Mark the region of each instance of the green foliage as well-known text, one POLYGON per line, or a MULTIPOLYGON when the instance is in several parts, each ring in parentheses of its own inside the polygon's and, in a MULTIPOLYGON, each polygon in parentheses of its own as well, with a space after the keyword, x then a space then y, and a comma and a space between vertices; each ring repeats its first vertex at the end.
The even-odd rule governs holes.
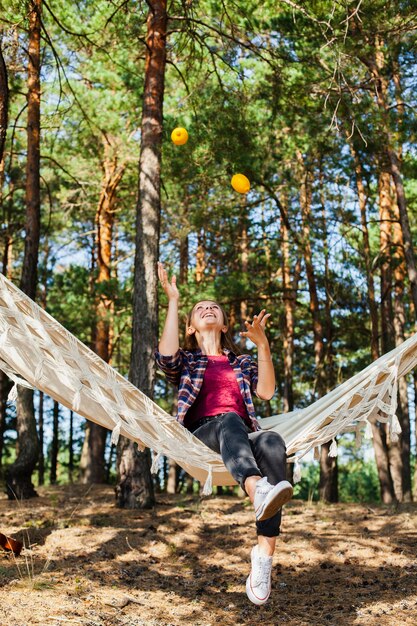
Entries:
MULTIPOLYGON (((378 477, 375 462, 372 460, 357 459, 355 460, 349 460, 339 461, 338 466, 338 476, 339 502, 380 502, 380 491, 378 477)), ((319 497, 318 488, 320 470, 318 462, 310 462, 302 466, 302 480, 294 486, 294 497, 308 501, 318 501, 319 497)))
POLYGON ((67 329, 78 337, 82 342, 89 343, 91 335, 91 330, 94 319, 94 312, 91 301, 90 284, 90 274, 89 269, 81 266, 70 265, 64 272, 54 275, 54 279, 48 291, 48 311, 58 320, 65 325, 67 329))
POLYGON ((342 456, 339 460, 338 467, 339 495, 341 501, 346 502, 380 502, 380 490, 379 483, 375 461, 373 455, 371 442, 365 439, 358 448, 352 435, 347 434, 340 438, 338 443, 342 448, 343 452, 342 456))
POLYGON ((339 497, 342 502, 380 502, 380 489, 376 466, 374 461, 357 460, 356 461, 344 464, 340 463, 338 467, 339 475, 339 497))
POLYGON ((318 501, 318 484, 320 472, 318 463, 315 462, 311 462, 302 466, 302 477, 300 482, 294 485, 294 498, 297 498, 308 501, 318 501))

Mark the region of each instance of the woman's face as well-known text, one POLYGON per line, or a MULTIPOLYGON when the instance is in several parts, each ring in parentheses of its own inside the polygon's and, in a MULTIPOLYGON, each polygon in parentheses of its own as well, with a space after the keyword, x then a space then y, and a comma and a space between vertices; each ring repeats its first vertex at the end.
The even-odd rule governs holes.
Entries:
POLYGON ((225 326, 223 313, 220 307, 216 302, 208 300, 204 300, 197 303, 192 310, 191 321, 191 327, 198 331, 206 329, 218 329, 219 332, 227 330, 227 327, 225 326))

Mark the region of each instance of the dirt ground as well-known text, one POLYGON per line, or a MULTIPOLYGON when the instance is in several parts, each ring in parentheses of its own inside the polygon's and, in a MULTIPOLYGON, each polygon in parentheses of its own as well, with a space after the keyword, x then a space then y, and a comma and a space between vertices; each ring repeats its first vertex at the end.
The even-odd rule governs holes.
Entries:
POLYGON ((65 626, 69 624, 89 626, 173 626, 188 624, 195 626, 352 625, 417 625, 417 505, 406 505, 397 510, 381 506, 346 504, 326 506, 293 500, 285 509, 281 535, 274 560, 273 590, 269 603, 260 608, 247 601, 244 584, 249 570, 250 551, 255 539, 252 511, 248 501, 229 496, 200 499, 196 497, 160 495, 154 511, 126 511, 115 508, 112 487, 95 487, 89 490, 79 485, 39 489, 40 497, 23 503, 9 503, 4 495, 0 500, 0 531, 16 538, 23 538, 27 546, 18 559, 0 551, 0 626, 65 626))

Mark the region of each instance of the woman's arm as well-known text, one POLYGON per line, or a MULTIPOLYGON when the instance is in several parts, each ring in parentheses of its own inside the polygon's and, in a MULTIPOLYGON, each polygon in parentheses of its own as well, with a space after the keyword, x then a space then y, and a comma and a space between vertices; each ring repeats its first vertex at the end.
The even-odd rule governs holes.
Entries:
POLYGON ((258 381, 256 393, 261 400, 269 400, 273 397, 275 390, 275 373, 268 341, 266 343, 257 346, 258 350, 258 381))
POLYGON ((162 286, 168 298, 168 310, 162 335, 159 342, 158 349, 161 354, 166 356, 176 354, 179 348, 179 335, 178 314, 179 292, 176 283, 176 277, 172 276, 171 282, 169 282, 167 273, 162 263, 158 262, 158 276, 162 286))
POLYGON ((275 390, 275 374, 268 340, 265 334, 265 328, 266 322, 270 315, 265 313, 263 309, 258 316, 255 315, 252 323, 245 321, 247 332, 241 332, 240 335, 249 338, 257 346, 258 354, 258 382, 256 390, 257 396, 263 400, 269 400, 273 397, 275 390))

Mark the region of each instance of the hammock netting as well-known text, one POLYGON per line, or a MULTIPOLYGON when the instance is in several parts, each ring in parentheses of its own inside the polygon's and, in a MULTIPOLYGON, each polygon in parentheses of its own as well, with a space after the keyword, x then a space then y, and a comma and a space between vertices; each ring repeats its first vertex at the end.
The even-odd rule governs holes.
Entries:
MULTIPOLYGON (((16 399, 17 384, 38 389, 78 414, 111 430, 113 444, 122 435, 136 441, 141 449, 148 447, 154 451, 153 472, 157 469, 161 455, 169 457, 195 478, 205 482, 203 493, 210 493, 212 485, 234 485, 235 481, 225 468, 220 456, 208 448, 179 423, 75 337, 0 273, 0 367, 15 384, 9 395, 10 400, 16 399)), ((280 433, 286 442, 289 460, 295 463, 294 481, 300 478, 299 459, 314 448, 316 457, 320 445, 331 440, 330 455, 337 456, 336 435, 356 430, 358 444, 365 428, 365 436, 371 436, 371 421, 376 419, 389 425, 389 433, 392 441, 397 439, 401 429, 396 415, 398 379, 409 372, 417 363, 417 332, 396 348, 306 408, 259 420, 262 429, 271 429, 280 433)))

